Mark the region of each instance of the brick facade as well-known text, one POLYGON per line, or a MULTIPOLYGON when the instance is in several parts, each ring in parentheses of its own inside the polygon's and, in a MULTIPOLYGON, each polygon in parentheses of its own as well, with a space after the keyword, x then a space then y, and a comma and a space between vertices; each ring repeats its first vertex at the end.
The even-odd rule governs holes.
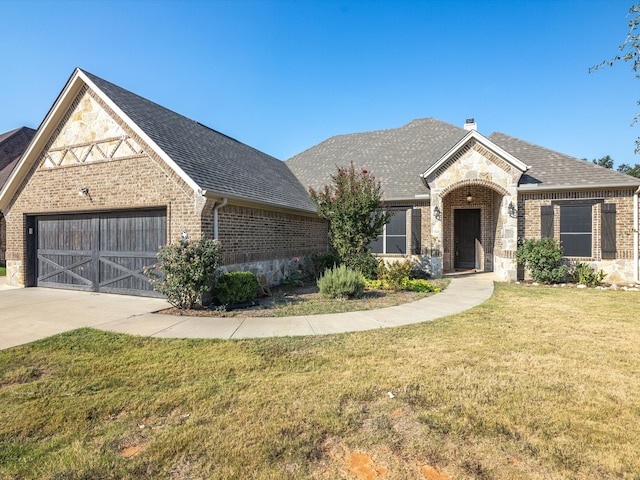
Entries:
MULTIPOLYGON (((36 214, 85 213, 146 208, 161 208, 167 211, 167 242, 178 241, 186 231, 190 239, 213 236, 213 212, 215 200, 206 198, 196 192, 172 169, 90 89, 85 88, 78 95, 37 157, 6 211, 7 231, 7 282, 23 286, 26 276, 27 216, 36 214), (79 189, 88 189, 88 195, 79 195, 79 189)), ((271 211, 265 208, 234 205, 230 203, 220 210, 219 234, 222 244, 223 264, 254 270, 259 260, 262 271, 267 260, 280 260, 327 250, 327 224, 316 217, 271 211)), ((271 263, 266 268, 282 269, 279 262, 271 263)), ((264 270, 264 278, 276 279, 280 278, 264 270)))
POLYGON ((554 206, 554 238, 560 242, 560 207, 557 202, 594 200, 592 208, 592 257, 569 257, 570 260, 588 263, 607 274, 606 282, 619 282, 632 281, 633 277, 634 243, 634 221, 633 214, 634 190, 628 189, 619 190, 600 190, 568 192, 525 193, 520 195, 518 205, 519 214, 518 233, 519 238, 526 239, 537 239, 541 237, 541 206, 554 206), (616 251, 614 259, 603 259, 601 247, 601 227, 602 203, 616 205, 616 251))

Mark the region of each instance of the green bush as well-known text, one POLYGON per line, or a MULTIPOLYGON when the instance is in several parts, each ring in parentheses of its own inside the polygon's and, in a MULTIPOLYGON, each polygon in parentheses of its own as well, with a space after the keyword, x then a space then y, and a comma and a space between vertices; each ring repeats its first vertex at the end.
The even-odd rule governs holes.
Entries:
POLYGON ((215 291, 215 296, 221 305, 229 305, 246 303, 254 301, 257 297, 257 291, 259 284, 256 275, 250 272, 233 271, 223 274, 218 280, 215 291))
POLYGON ((202 296, 210 290, 214 283, 218 273, 220 245, 218 241, 203 238, 196 241, 183 240, 178 243, 167 245, 161 248, 158 254, 159 263, 149 268, 145 268, 144 273, 148 276, 156 291, 166 296, 169 303, 174 306, 181 309, 189 309, 202 300, 202 296))
POLYGON ((310 274, 317 280, 327 269, 340 264, 343 263, 339 255, 335 252, 327 252, 325 253, 321 253, 313 254, 308 257, 310 274))
POLYGON ((401 283, 402 290, 418 292, 439 292, 442 290, 438 287, 435 287, 426 280, 422 279, 411 279, 405 278, 401 283))
POLYGON ((363 295, 365 286, 365 279, 361 273, 350 268, 345 265, 341 265, 326 270, 324 274, 318 279, 317 284, 320 290, 321 295, 332 298, 359 298, 363 295))
POLYGON ((378 261, 374 255, 369 251, 365 250, 359 254, 354 254, 343 259, 344 264, 353 270, 360 272, 365 278, 372 279, 376 278, 376 274, 378 266, 378 261))
POLYGON ((602 271, 598 271, 586 263, 577 262, 570 271, 571 276, 575 282, 591 287, 600 286, 606 275, 606 273, 602 271))
POLYGON ((391 289, 397 290, 402 289, 402 281, 409 279, 415 264, 415 262, 411 260, 404 260, 406 261, 391 262, 387 265, 383 260, 379 263, 377 272, 378 278, 389 285, 391 289))
POLYGON ((565 277, 568 272, 568 268, 563 262, 561 247, 555 239, 548 238, 524 240, 519 246, 516 252, 516 256, 517 262, 525 267, 530 273, 533 280, 537 282, 546 283, 555 283, 560 281, 565 277))

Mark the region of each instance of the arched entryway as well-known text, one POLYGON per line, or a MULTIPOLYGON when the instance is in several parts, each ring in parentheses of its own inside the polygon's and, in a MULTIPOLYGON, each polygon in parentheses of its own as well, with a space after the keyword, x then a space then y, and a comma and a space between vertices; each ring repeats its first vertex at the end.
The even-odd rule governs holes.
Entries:
POLYGON ((461 271, 494 271, 496 267, 496 257, 504 256, 504 234, 506 226, 502 208, 505 200, 509 196, 508 192, 499 186, 486 182, 475 180, 461 182, 441 192, 442 203, 443 267, 444 272, 461 271))

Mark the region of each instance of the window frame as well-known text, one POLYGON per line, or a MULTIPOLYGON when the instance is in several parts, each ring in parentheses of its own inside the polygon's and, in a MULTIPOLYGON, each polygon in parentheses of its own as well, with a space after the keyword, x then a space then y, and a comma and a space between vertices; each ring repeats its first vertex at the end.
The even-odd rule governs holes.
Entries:
POLYGON ((373 253, 379 255, 407 255, 407 240, 409 233, 407 226, 407 215, 412 210, 412 206, 389 206, 390 212, 394 212, 391 220, 383 226, 382 232, 371 242, 370 247, 373 253), (399 212, 402 212, 404 221, 403 223, 404 229, 404 234, 399 235, 394 233, 388 233, 388 227, 392 224, 393 219, 399 212), (404 242, 402 252, 391 252, 387 251, 387 240, 391 238, 396 239, 404 238, 404 242), (380 240, 382 240, 381 244, 382 246, 382 251, 376 251, 376 246, 380 244, 380 240))

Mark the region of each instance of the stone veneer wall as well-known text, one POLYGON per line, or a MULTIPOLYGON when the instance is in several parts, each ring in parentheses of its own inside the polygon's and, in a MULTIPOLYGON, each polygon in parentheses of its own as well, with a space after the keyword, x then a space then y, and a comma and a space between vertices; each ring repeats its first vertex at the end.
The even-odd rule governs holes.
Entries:
MULTIPOLYGON (((519 216, 518 236, 523 239, 536 239, 541 237, 541 216, 540 207, 552 205, 552 201, 563 200, 576 200, 597 199, 616 204, 616 259, 602 259, 601 252, 601 203, 593 204, 592 257, 579 258, 569 257, 573 260, 591 264, 595 268, 602 270, 607 274, 605 281, 613 283, 633 281, 634 271, 633 267, 634 253, 633 249, 634 243, 633 190, 602 190, 571 192, 526 193, 520 195, 518 204, 519 216)), ((560 242, 560 208, 557 204, 554 209, 554 237, 560 242)))

